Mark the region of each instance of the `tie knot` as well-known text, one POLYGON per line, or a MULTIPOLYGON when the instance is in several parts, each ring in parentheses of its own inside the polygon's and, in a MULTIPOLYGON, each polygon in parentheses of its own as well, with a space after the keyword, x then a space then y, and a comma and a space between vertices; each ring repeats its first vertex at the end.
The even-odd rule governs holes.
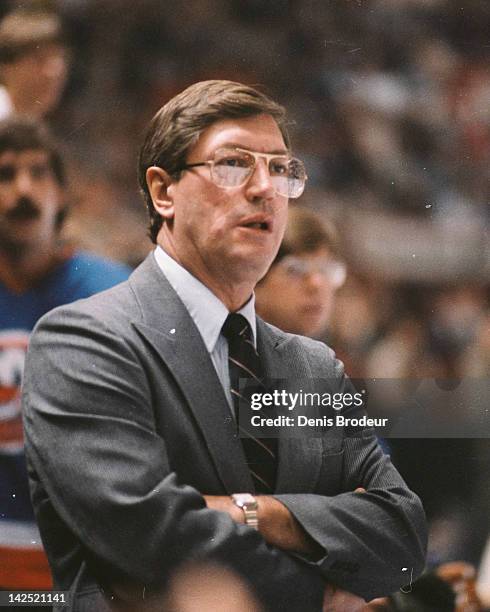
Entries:
POLYGON ((251 329, 247 319, 243 315, 235 313, 230 313, 227 317, 222 328, 222 332, 226 339, 230 341, 240 337, 244 339, 249 339, 251 336, 251 329))

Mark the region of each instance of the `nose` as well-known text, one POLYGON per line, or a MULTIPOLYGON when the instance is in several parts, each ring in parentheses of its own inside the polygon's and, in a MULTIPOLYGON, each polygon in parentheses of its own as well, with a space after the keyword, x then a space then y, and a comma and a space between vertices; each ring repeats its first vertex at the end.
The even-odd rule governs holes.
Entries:
POLYGON ((28 169, 19 169, 16 174, 14 183, 18 196, 29 195, 32 193, 33 187, 33 179, 31 173, 28 169))
POLYGON ((246 185, 246 194, 248 199, 252 201, 258 198, 261 199, 271 199, 276 195, 276 191, 271 179, 270 173, 269 172, 267 160, 263 159, 258 159, 254 169, 246 185))
POLYGON ((318 291, 324 289, 327 283, 324 275, 320 271, 314 270, 310 270, 305 276, 305 281, 308 288, 310 290, 318 291))
POLYGON ((47 58, 43 66, 43 72, 45 76, 49 78, 56 79, 60 78, 65 75, 66 69, 66 61, 64 57, 60 54, 55 54, 47 58))

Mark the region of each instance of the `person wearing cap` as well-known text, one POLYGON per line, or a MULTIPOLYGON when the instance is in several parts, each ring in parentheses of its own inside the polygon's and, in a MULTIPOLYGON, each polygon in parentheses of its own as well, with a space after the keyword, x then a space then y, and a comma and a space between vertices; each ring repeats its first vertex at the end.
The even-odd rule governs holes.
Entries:
POLYGON ((43 12, 37 10, 19 9, 6 15, 0 23, 0 107, 0 120, 16 113, 36 119, 42 119, 56 107, 63 91, 68 72, 68 52, 63 36, 61 20, 56 14, 43 12))

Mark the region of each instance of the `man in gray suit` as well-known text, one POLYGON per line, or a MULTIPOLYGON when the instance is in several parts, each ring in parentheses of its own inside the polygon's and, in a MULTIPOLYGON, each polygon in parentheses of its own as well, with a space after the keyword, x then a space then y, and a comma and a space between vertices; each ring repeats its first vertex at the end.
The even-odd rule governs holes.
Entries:
POLYGON ((42 319, 31 341, 24 390, 25 431, 34 506, 57 588, 72 591, 72 610, 104 610, 113 605, 139 611, 147 601, 157 601, 173 573, 190 560, 221 564, 241 577, 268 611, 357 610, 363 600, 390 593, 420 573, 424 566, 425 525, 422 507, 378 446, 373 430, 329 429, 322 436, 280 437, 275 446, 264 440, 257 443, 272 457, 269 483, 237 432, 233 383, 235 339, 228 334, 228 321, 240 314, 242 341, 250 345, 267 378, 334 379, 340 390, 349 388, 342 366, 324 344, 279 331, 255 317, 253 290, 277 253, 286 224, 288 199, 300 196, 306 179, 302 163, 290 155, 283 108, 253 88, 226 81, 209 81, 193 85, 167 103, 151 121, 139 158, 139 180, 150 214, 150 236, 158 246, 126 282, 100 295, 53 311, 42 319))

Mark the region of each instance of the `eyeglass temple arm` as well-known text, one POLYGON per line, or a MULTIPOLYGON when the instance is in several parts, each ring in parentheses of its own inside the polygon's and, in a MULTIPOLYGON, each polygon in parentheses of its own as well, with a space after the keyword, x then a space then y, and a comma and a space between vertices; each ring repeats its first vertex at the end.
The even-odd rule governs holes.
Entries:
POLYGON ((201 166, 205 166, 210 164, 211 163, 213 162, 209 161, 205 161, 207 162, 194 163, 190 164, 186 164, 181 167, 182 170, 185 169, 201 166))

